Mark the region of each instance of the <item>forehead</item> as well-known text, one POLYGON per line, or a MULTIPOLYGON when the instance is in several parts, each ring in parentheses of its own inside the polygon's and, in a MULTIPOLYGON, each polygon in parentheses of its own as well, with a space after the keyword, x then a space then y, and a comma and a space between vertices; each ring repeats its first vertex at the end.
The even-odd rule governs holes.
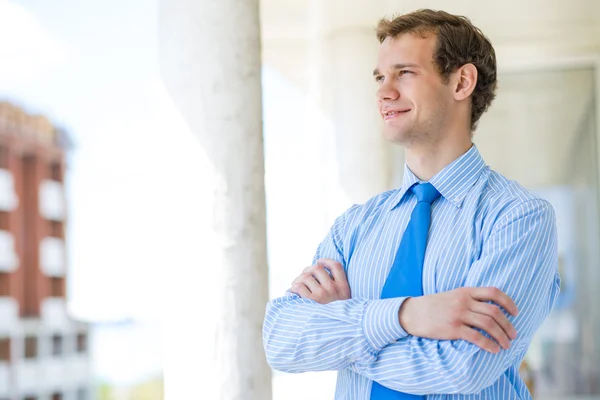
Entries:
POLYGON ((432 33, 425 36, 411 33, 407 33, 394 37, 388 37, 380 44, 377 60, 377 68, 381 70, 390 68, 394 65, 399 64, 415 64, 423 68, 428 68, 433 67, 433 56, 438 37, 432 33))

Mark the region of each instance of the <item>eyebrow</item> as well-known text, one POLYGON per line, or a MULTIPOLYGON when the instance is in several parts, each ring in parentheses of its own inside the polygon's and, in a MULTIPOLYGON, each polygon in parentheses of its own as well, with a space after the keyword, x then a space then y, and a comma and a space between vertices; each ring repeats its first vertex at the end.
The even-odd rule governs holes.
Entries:
MULTIPOLYGON (((394 70, 398 70, 406 68, 418 68, 418 65, 409 63, 404 63, 406 64, 396 64, 392 67, 394 70)), ((380 74, 380 72, 377 68, 373 70, 373 76, 381 75, 380 74)))

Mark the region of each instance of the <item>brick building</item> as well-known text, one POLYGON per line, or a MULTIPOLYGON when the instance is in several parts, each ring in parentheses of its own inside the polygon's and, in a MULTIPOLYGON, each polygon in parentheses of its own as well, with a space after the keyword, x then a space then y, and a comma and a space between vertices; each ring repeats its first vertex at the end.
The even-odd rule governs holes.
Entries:
POLYGON ((0 103, 0 400, 82 400, 90 398, 90 368, 88 350, 88 327, 83 323, 72 320, 66 313, 66 253, 65 240, 66 208, 64 178, 65 166, 66 136, 44 117, 29 115, 19 108, 7 103, 0 103))

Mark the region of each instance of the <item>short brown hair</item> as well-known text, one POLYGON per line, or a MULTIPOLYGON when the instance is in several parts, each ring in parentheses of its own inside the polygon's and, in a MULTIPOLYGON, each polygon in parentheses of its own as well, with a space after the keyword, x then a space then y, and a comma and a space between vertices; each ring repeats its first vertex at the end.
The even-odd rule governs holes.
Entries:
POLYGON ((406 33, 411 33, 423 36, 434 32, 437 36, 437 42, 433 57, 436 65, 443 79, 447 82, 449 75, 463 65, 471 63, 477 68, 478 74, 476 86, 472 94, 471 121, 471 131, 475 130, 479 119, 493 101, 497 84, 497 78, 496 55, 491 43, 487 37, 465 17, 453 15, 446 12, 427 9, 423 9, 406 14, 398 16, 390 20, 385 18, 380 20, 377 26, 377 36, 381 44, 388 36, 393 38, 406 33))

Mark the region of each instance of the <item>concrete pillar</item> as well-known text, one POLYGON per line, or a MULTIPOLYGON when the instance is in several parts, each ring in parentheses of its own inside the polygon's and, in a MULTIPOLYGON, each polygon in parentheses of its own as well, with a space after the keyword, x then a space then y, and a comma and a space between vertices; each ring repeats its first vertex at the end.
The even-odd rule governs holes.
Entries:
POLYGON ((376 87, 372 77, 372 72, 375 66, 379 43, 372 28, 364 27, 350 27, 330 32, 327 38, 328 63, 331 67, 328 79, 334 123, 339 177, 341 185, 351 203, 361 203, 376 194, 389 189, 391 184, 391 145, 384 140, 382 121, 377 110, 375 93, 376 87))
POLYGON ((332 202, 334 188, 327 183, 332 181, 331 177, 334 173, 336 158, 331 156, 331 137, 333 133, 328 122, 323 89, 324 85, 325 55, 322 30, 323 26, 323 9, 321 0, 309 0, 306 33, 307 38, 305 70, 306 92, 304 108, 304 130, 302 135, 305 145, 305 169, 313 181, 313 194, 319 192, 320 196, 310 195, 306 205, 306 209, 318 210, 319 215, 311 214, 315 228, 320 232, 329 228, 331 221, 327 214, 332 202))
MULTIPOLYGON (((214 169, 213 205, 213 225, 216 241, 210 244, 198 243, 199 248, 216 254, 216 263, 196 266, 206 272, 206 279, 194 285, 199 293, 212 289, 213 296, 198 297, 201 303, 186 306, 190 311, 187 317, 201 325, 205 343, 197 347, 190 346, 179 351, 194 352, 179 355, 187 358, 188 365, 169 365, 177 371, 164 371, 172 376, 178 373, 196 375, 195 381, 185 383, 191 390, 184 395, 190 399, 210 398, 226 400, 267 400, 271 398, 271 377, 262 346, 261 332, 265 306, 268 299, 262 119, 260 30, 258 0, 162 0, 160 4, 160 67, 165 86, 191 130, 199 139, 214 169), (203 365, 210 376, 199 373, 203 365)), ((167 380, 166 393, 168 399, 170 390, 167 380)))
POLYGON ((337 159, 338 181, 349 203, 361 203, 376 194, 398 185, 401 180, 404 158, 403 149, 386 142, 383 135, 383 124, 377 110, 375 93, 376 86, 372 76, 379 46, 374 29, 376 22, 384 13, 381 3, 364 0, 356 0, 350 8, 344 0, 333 0, 325 2, 310 2, 312 7, 322 7, 319 34, 319 42, 323 49, 323 109, 331 116, 334 123, 335 151, 334 155, 337 159))

